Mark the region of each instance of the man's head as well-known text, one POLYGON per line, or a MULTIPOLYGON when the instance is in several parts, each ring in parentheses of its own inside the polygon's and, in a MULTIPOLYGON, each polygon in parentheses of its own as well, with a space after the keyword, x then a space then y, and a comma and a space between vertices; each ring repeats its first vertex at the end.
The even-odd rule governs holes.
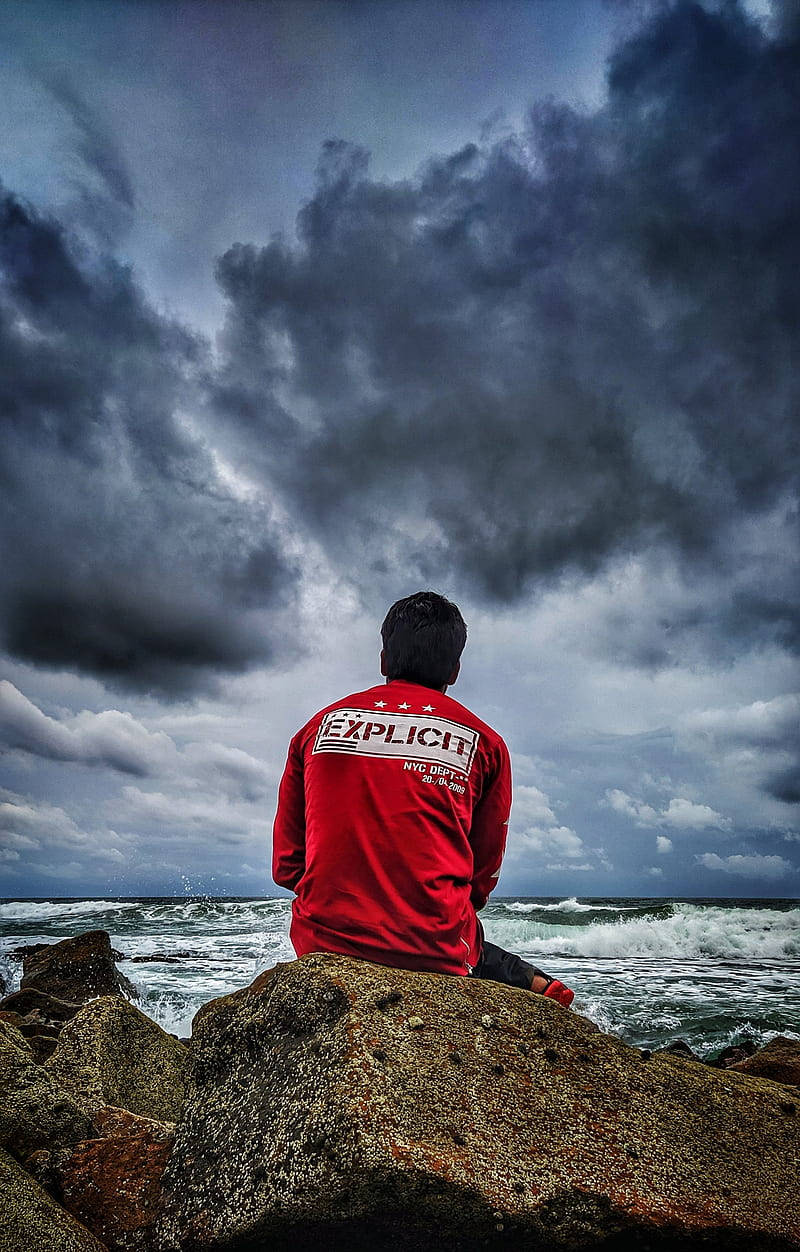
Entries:
POLYGON ((381 629, 383 648, 381 655, 381 672, 388 679, 402 679, 440 690, 455 682, 459 672, 459 659, 466 643, 467 629, 458 607, 444 597, 432 591, 423 591, 399 600, 389 609, 381 629))

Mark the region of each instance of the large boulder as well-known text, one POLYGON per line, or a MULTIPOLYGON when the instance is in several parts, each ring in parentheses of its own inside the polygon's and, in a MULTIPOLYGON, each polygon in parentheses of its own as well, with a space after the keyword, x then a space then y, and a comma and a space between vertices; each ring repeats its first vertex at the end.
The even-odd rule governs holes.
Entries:
POLYGON ((0 1149, 0 1252, 105 1252, 104 1246, 84 1227, 54 1201, 10 1155, 0 1149))
POLYGON ((767 1078, 780 1083, 794 1086, 800 1088, 800 1040, 777 1036, 762 1048, 749 1057, 738 1062, 731 1066, 732 1070, 745 1074, 767 1078))
POLYGON ((188 1060, 187 1048, 127 1001, 117 996, 105 996, 89 1002, 63 1027, 54 1053, 47 1063, 48 1072, 90 1113, 106 1105, 118 1106, 140 1115, 162 1121, 174 1121, 179 1116, 184 1094, 184 1078, 188 1060))
POLYGON ((745 1249, 774 1252, 800 1248, 800 1204, 797 1187, 800 1127, 781 1087, 767 1081, 693 1065, 669 1055, 648 1057, 548 999, 495 983, 395 970, 319 953, 278 969, 260 990, 210 1009, 197 1025, 187 1100, 164 1178, 164 1210, 154 1240, 159 1252, 262 1249, 386 1250, 524 1248, 526 1252, 575 1252, 588 1248, 745 1249))
POLYGON ((21 980, 21 989, 34 988, 64 1001, 83 1003, 97 996, 110 995, 122 995, 135 998, 137 993, 133 984, 116 969, 109 933, 103 930, 94 930, 53 944, 37 945, 23 960, 23 974, 21 980))
POLYGON ((27 1040, 10 1023, 0 1021, 0 1145, 22 1160, 36 1150, 66 1146, 96 1134, 93 1123, 85 1110, 74 1101, 48 1071, 37 1063, 27 1040))

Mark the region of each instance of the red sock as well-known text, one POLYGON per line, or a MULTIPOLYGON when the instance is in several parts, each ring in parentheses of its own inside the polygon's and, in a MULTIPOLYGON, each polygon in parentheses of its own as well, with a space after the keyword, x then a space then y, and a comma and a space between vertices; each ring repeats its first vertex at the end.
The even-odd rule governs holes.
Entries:
POLYGON ((546 997, 553 998, 564 1007, 568 1008, 571 1004, 574 998, 574 992, 563 984, 562 981, 555 979, 542 994, 546 997))

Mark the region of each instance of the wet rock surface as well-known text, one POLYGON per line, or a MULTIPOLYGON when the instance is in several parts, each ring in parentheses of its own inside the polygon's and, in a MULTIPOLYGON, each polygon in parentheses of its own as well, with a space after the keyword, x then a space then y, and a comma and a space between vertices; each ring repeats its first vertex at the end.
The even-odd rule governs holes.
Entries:
POLYGON ((519 1248, 531 1252, 578 1252, 583 1249, 717 1249, 777 1252, 800 1248, 800 1119, 789 1112, 785 1089, 771 1081, 693 1064, 668 1053, 645 1055, 549 1000, 497 984, 398 971, 340 957, 315 955, 275 970, 257 989, 210 1004, 196 1020, 193 1067, 184 1114, 163 1180, 164 1208, 153 1233, 156 1252, 242 1251, 260 1249, 437 1249, 519 1248))
POLYGON ((48 1072, 90 1113, 109 1104, 122 1107, 132 1113, 158 1120, 173 1121, 179 1116, 184 1094, 184 1077, 188 1061, 187 1048, 131 1004, 118 996, 105 996, 89 1002, 64 1026, 53 1054, 47 1063, 48 1072))
POLYGON ((748 1040, 738 1044, 729 1045, 706 1063, 718 1068, 728 1068, 740 1061, 746 1059, 758 1050, 756 1045, 752 1041, 748 1040))
POLYGON ((64 1001, 82 1003, 101 995, 117 995, 135 998, 137 994, 134 985, 118 971, 113 960, 117 955, 112 948, 109 933, 103 930, 94 930, 53 944, 33 945, 23 960, 21 990, 32 988, 64 1001))
POLYGON ((133 956, 124 958, 132 963, 165 963, 170 964, 179 963, 186 959, 191 959, 195 960, 202 959, 207 955, 203 953, 188 951, 177 951, 170 953, 158 952, 133 956))
POLYGON ((733 1070, 743 1074, 765 1078, 797 1088, 800 1096, 800 1041, 778 1036, 772 1040, 763 1048, 755 1052, 751 1056, 732 1065, 733 1070))
POLYGON ((22 1161, 36 1149, 62 1147, 96 1134, 91 1118, 69 1095, 51 1074, 37 1062, 28 1040, 8 1022, 0 1022, 0 1145, 22 1161))
POLYGON ((660 1055, 667 1054, 677 1056, 685 1060, 701 1063, 700 1059, 687 1042, 681 1039, 676 1039, 661 1049, 656 1049, 653 1055, 660 1055))
POLYGON ((104 1245, 52 1199, 12 1157, 0 1149, 0 1210, 2 1217, 0 1224, 0 1252, 104 1252, 104 1245))

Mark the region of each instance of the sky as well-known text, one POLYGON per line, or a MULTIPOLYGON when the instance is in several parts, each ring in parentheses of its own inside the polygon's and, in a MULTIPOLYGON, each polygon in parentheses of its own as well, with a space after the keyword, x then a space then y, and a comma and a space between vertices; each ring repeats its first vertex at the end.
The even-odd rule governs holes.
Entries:
POLYGON ((431 587, 459 603, 469 628, 461 676, 450 694, 498 729, 512 750, 514 801, 500 895, 800 897, 800 681, 798 677, 798 328, 800 324, 800 6, 792 0, 436 0, 226 0, 4 2, 0 180, 0 896, 279 894, 269 876, 271 825, 288 739, 319 707, 378 682, 379 624, 394 599, 431 587))

